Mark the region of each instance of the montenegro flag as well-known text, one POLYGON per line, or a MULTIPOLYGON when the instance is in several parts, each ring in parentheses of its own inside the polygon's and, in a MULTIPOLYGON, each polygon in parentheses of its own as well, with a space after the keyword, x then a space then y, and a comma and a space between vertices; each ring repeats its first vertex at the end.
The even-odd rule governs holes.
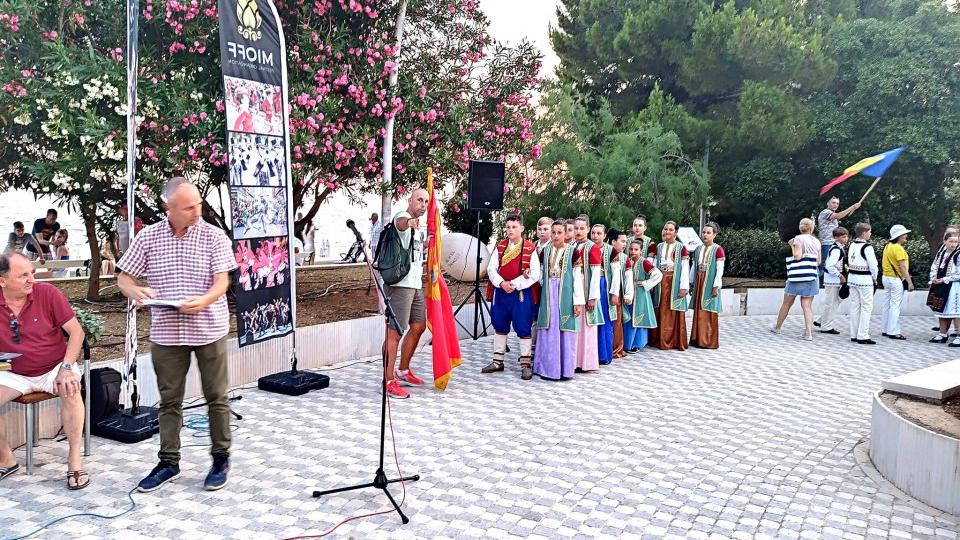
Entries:
POLYGON ((902 146, 881 154, 866 158, 846 169, 843 174, 833 179, 821 188, 820 195, 822 196, 833 187, 841 183, 847 179, 858 174, 862 174, 877 178, 883 176, 886 171, 897 159, 904 149, 902 146))
POLYGON ((427 325, 432 334, 434 384, 437 389, 444 390, 451 376, 452 368, 461 365, 461 356, 450 296, 440 266, 441 255, 440 216, 434 191, 432 169, 428 169, 428 180, 427 189, 429 196, 429 203, 427 213, 427 224, 429 236, 427 260, 427 282, 425 290, 427 325))

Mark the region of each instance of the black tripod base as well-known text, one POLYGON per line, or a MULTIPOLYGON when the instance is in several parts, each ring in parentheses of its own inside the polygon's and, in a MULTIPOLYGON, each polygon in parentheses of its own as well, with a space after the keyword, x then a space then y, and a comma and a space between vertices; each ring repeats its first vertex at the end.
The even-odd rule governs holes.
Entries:
POLYGON ((393 479, 388 479, 382 468, 377 470, 373 482, 363 484, 338 488, 322 491, 313 491, 313 497, 320 497, 326 495, 343 492, 368 488, 374 488, 382 490, 388 498, 399 515, 403 524, 407 524, 410 520, 402 511, 399 505, 388 490, 388 485, 394 483, 401 482, 416 481, 420 479, 419 475, 404 477, 393 479))
POLYGON ((158 409, 153 407, 139 407, 136 415, 129 409, 120 411, 108 416, 91 426, 91 432, 95 435, 119 442, 131 444, 149 439, 155 434, 159 432, 158 409))
POLYGON ((258 381, 258 389, 270 392, 293 396, 297 396, 305 394, 311 390, 327 388, 330 380, 328 376, 321 374, 299 371, 288 371, 262 377, 258 381))

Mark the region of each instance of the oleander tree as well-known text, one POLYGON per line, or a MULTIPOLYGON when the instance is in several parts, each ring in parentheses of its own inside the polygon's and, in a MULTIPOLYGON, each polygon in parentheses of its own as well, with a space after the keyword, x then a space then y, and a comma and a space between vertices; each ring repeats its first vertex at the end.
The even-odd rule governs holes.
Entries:
MULTIPOLYGON (((487 32, 488 22, 475 0, 410 0, 404 45, 395 44, 395 21, 400 2, 381 0, 281 0, 276 2, 287 40, 292 168, 295 205, 306 214, 298 229, 316 214, 325 198, 336 191, 352 194, 389 192, 397 197, 424 181, 426 167, 433 167, 439 183, 463 184, 468 159, 508 159, 516 175, 528 169, 520 165, 540 155, 531 127, 534 113, 531 97, 539 83, 540 54, 527 42, 510 48, 494 41, 487 32), (383 182, 381 155, 386 118, 395 117, 394 171, 389 186, 383 182), (398 87, 389 89, 389 73, 400 63, 398 87)), ((84 216, 93 262, 89 297, 97 296, 99 260, 97 227, 106 231, 116 205, 126 197, 126 142, 125 3, 117 0, 0 0, 0 185, 55 196, 84 216)), ((138 87, 137 212, 149 221, 161 217, 158 189, 166 179, 179 174, 195 180, 206 195, 214 194, 227 178, 223 95, 219 58, 217 0, 144 0, 141 4, 138 87)), ((227 229, 223 202, 207 196, 205 219, 227 229)))

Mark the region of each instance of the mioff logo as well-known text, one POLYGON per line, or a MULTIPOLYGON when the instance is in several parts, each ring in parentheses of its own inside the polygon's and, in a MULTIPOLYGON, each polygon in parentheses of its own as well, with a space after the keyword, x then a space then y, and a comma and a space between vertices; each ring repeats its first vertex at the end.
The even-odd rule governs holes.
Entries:
POLYGON ((261 15, 256 0, 237 0, 237 6, 238 32, 246 39, 252 41, 257 41, 263 36, 259 29, 262 23, 261 15))

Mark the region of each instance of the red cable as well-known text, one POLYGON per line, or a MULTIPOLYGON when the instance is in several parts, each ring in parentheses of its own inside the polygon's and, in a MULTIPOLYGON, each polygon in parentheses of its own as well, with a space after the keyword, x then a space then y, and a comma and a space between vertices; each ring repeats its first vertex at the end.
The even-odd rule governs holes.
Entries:
MULTIPOLYGON (((365 518, 393 513, 396 509, 388 509, 380 512, 353 516, 345 519, 335 525, 330 529, 318 535, 310 535, 291 537, 282 540, 302 540, 322 538, 329 535, 341 526, 349 522, 365 518)), ((400 469, 394 429, 392 419, 392 410, 389 397, 387 400, 387 407, 389 422, 391 433, 391 439, 397 471, 403 491, 402 497, 399 506, 404 505, 406 494, 405 483, 400 469)))

